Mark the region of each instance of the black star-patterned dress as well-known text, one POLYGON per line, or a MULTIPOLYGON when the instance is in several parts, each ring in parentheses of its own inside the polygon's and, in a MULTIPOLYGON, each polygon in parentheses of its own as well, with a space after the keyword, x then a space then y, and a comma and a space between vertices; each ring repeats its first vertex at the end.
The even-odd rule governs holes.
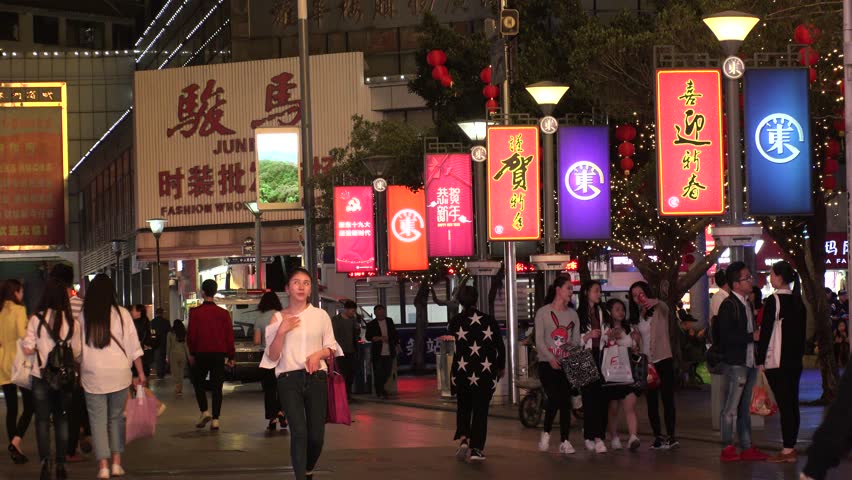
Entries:
POLYGON ((452 392, 456 393, 457 388, 464 387, 477 388, 492 394, 496 389, 500 371, 506 368, 506 352, 500 327, 494 318, 476 309, 471 309, 462 312, 451 319, 448 326, 448 333, 455 337, 455 352, 451 374, 452 392))

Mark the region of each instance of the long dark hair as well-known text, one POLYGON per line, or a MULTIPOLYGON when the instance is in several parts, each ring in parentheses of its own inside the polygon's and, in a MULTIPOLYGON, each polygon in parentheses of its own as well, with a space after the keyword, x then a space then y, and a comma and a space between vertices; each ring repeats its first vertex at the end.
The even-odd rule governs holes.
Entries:
POLYGON ((258 305, 257 310, 261 312, 267 312, 272 310, 277 311, 283 310, 283 307, 279 298, 277 294, 273 292, 269 291, 269 292, 264 293, 260 300, 258 305))
POLYGON ((646 297, 650 299, 656 299, 656 296, 647 282, 643 281, 637 281, 631 285, 628 291, 628 297, 629 305, 628 316, 630 324, 639 324, 641 312, 641 307, 633 300, 632 291, 637 287, 641 288, 646 297))
POLYGON ((13 279, 9 279, 0 284, 0 312, 7 300, 17 305, 23 305, 18 300, 16 296, 17 292, 23 289, 23 285, 20 281, 13 279))
POLYGON ((557 288, 562 288, 566 283, 570 282, 570 277, 563 275, 558 275, 554 281, 548 288, 545 297, 544 301, 544 305, 549 305, 555 300, 557 288))
POLYGON ((605 304, 606 308, 605 310, 607 314, 608 318, 605 318, 608 327, 612 328, 615 327, 620 327, 628 333, 630 333, 629 319, 627 315, 627 307, 624 302, 620 299, 616 298, 610 298, 605 304), (615 325, 615 320, 612 314, 613 308, 616 304, 620 304, 625 311, 625 318, 621 321, 619 325, 615 325))
MULTIPOLYGON (((592 325, 594 316, 598 315, 603 308, 600 302, 591 306, 589 304, 589 292, 595 285, 602 289, 602 284, 595 280, 589 280, 582 284, 579 294, 578 309, 577 309, 580 320, 580 331, 586 331, 592 325)), ((605 322, 608 315, 604 314, 603 317, 605 322)))
POLYGON ((105 274, 101 274, 95 276, 89 285, 83 305, 85 344, 98 349, 103 349, 111 344, 111 321, 113 308, 121 317, 121 312, 115 296, 112 280, 105 274))
POLYGON ((177 319, 173 323, 172 331, 175 335, 176 340, 181 343, 185 342, 187 333, 185 326, 181 320, 177 319))
MULTIPOLYGON (((47 282, 38 306, 37 310, 42 316, 46 315, 47 310, 52 310, 57 313, 57 318, 55 318, 52 328, 53 337, 59 338, 63 321, 68 323, 68 338, 72 338, 74 331, 74 317, 72 311, 66 286, 59 280, 52 278, 48 278, 47 282)), ((49 320, 45 317, 45 323, 49 320)))
POLYGON ((801 297, 801 286, 800 279, 798 274, 789 262, 783 260, 773 264, 771 268, 774 273, 782 278, 782 281, 787 284, 794 283, 793 294, 798 297, 801 297))

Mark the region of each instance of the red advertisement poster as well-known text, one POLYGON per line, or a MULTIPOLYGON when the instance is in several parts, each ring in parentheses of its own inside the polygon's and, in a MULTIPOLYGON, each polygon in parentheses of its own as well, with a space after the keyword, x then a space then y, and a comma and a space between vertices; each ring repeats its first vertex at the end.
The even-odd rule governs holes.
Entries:
POLYGON ((540 238, 540 179, 539 131, 537 126, 493 126, 488 128, 487 140, 488 162, 488 232, 490 240, 506 241, 523 240, 536 240, 540 238))
POLYGON ((374 236, 373 197, 372 187, 366 186, 334 187, 334 219, 335 241, 335 260, 337 273, 345 273, 367 271, 374 271, 376 267, 374 236))
POLYGON ((721 73, 715 69, 696 69, 692 70, 657 70, 656 91, 658 170, 658 203, 660 215, 669 216, 701 215, 710 216, 723 214, 725 208, 724 196, 721 73))
POLYGON ((387 192, 388 246, 389 266, 390 271, 412 271, 428 269, 427 242, 425 203, 425 194, 423 189, 414 192, 404 186, 388 186, 387 192))
POLYGON ((428 248, 428 255, 434 257, 465 257, 474 255, 473 193, 472 182, 472 168, 470 154, 452 153, 448 154, 426 154, 426 179, 425 183, 428 248))

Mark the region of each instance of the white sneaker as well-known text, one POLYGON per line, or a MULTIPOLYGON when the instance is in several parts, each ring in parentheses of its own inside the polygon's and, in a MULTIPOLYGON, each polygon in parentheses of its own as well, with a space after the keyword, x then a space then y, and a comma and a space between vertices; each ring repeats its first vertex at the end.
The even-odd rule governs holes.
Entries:
POLYGON ((587 451, 595 451, 595 442, 592 440, 585 440, 585 447, 587 451))
POLYGON ((96 478, 99 479, 109 479, 110 477, 110 472, 109 468, 100 468, 96 478))
POLYGON ((566 440, 561 443, 559 449, 560 453, 565 454, 572 454, 576 453, 574 448, 569 441, 566 440))
POLYGON ((542 432, 540 438, 538 445, 539 451, 544 452, 549 451, 550 439, 550 433, 542 432))
POLYGON ((597 438, 593 443, 594 445, 594 449, 595 453, 600 454, 607 453, 607 449, 604 443, 601 439, 597 438))
POLYGON ((619 437, 614 437, 611 442, 611 446, 612 450, 622 450, 623 448, 622 444, 619 437))
POLYGON ((111 468, 111 475, 114 477, 120 477, 125 475, 126 474, 124 469, 123 469, 121 465, 113 464, 111 468))

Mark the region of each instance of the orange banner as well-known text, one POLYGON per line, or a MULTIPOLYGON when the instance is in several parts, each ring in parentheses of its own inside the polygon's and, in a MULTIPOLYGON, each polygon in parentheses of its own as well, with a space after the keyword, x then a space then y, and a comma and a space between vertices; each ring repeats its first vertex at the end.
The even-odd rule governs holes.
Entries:
POLYGON ((394 271, 405 271, 428 270, 427 241, 426 230, 425 193, 423 189, 413 192, 407 187, 403 186, 388 186, 387 191, 387 209, 389 270, 394 271))

